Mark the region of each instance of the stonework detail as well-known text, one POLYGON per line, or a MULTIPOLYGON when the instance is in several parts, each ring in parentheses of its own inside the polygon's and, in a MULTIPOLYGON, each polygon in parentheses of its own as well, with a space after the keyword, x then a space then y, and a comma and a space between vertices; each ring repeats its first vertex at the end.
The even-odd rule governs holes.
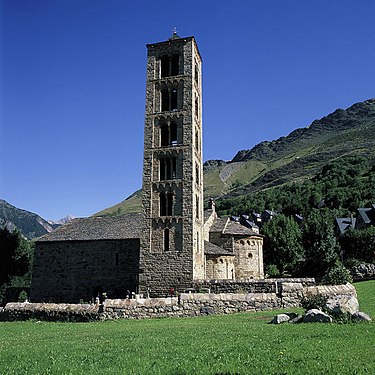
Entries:
MULTIPOLYGON (((177 297, 155 298, 119 299, 108 299, 102 304, 63 304, 41 303, 8 303, 0 313, 0 320, 17 320, 38 319, 56 321, 86 321, 116 319, 136 319, 170 317, 184 317, 214 314, 227 314, 284 308, 298 307, 303 294, 307 293, 307 288, 302 286, 314 284, 310 279, 300 279, 298 283, 291 283, 295 285, 280 281, 278 291, 267 291, 263 289, 265 285, 261 283, 255 288, 256 292, 240 293, 182 293, 177 297), (285 300, 294 301, 293 303, 285 303, 285 300), (294 296, 298 295, 299 299, 294 296)), ((331 297, 339 295, 349 297, 353 294, 354 287, 348 284, 326 289, 331 297)), ((359 316, 358 319, 372 320, 367 316, 359 316)))

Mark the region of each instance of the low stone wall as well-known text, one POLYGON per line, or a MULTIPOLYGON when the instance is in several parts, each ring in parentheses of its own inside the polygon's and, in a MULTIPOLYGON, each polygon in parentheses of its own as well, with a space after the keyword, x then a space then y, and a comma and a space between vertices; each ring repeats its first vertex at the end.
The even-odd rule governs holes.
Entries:
POLYGON ((130 300, 106 300, 104 304, 104 310, 101 315, 101 319, 119 319, 117 318, 132 319, 170 317, 174 316, 183 317, 217 314, 228 314, 240 312, 276 309, 281 307, 281 299, 274 293, 227 294, 189 293, 190 294, 182 293, 179 297, 130 300))
POLYGON ((367 263, 361 263, 360 265, 354 266, 350 269, 350 272, 352 276, 354 281, 370 280, 375 279, 375 264, 367 263))
POLYGON ((12 302, 5 305, 5 306, 0 312, 0 321, 4 321, 27 320, 31 319, 51 321, 58 321, 87 322, 100 319, 99 318, 100 305, 82 304, 69 304, 37 303, 31 303, 27 302, 21 303, 12 302))
POLYGON ((24 303, 8 303, 0 314, 0 320, 23 320, 32 319, 56 321, 87 321, 117 319, 135 319, 169 317, 184 317, 217 314, 228 314, 249 311, 271 310, 273 309, 295 307, 299 306, 300 298, 307 293, 319 293, 331 296, 346 295, 356 295, 355 288, 349 284, 337 286, 313 286, 307 287, 298 282, 283 282, 278 287, 278 293, 183 293, 176 297, 167 298, 107 299, 103 305, 91 305, 24 303))
POLYGON ((304 287, 315 285, 315 278, 278 278, 276 279, 270 279, 256 280, 252 279, 248 280, 199 280, 194 283, 193 288, 197 290, 204 289, 209 289, 211 293, 274 293, 279 294, 283 284, 288 283, 299 284, 304 287))

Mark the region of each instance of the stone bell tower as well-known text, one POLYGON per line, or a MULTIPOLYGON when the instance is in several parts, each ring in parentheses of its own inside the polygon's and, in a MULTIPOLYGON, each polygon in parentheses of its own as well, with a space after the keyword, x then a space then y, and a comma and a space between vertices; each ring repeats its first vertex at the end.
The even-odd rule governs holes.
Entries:
POLYGON ((150 289, 151 295, 165 295, 171 287, 180 290, 190 286, 194 279, 204 279, 203 218, 203 177, 202 154, 202 105, 201 58, 194 37, 180 38, 175 32, 170 39, 166 41, 148 45, 144 142, 143 191, 142 203, 144 218, 144 227, 141 240, 139 286, 140 292, 150 289))

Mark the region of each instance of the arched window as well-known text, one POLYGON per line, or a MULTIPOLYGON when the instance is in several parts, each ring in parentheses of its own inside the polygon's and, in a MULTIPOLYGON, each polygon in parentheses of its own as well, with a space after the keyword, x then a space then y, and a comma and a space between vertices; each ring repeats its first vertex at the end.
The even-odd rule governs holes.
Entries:
POLYGON ((180 59, 178 54, 174 54, 173 56, 172 54, 171 65, 171 74, 172 76, 179 75, 179 59, 180 59))
POLYGON ((195 113, 196 117, 199 117, 199 101, 197 96, 195 99, 195 113))
POLYGON ((173 121, 170 125, 170 144, 172 145, 176 145, 177 143, 177 124, 174 122, 173 121))
POLYGON ((198 85, 199 79, 199 73, 197 64, 195 64, 195 75, 194 75, 195 77, 195 81, 198 85))
POLYGON ((170 232, 168 228, 165 228, 163 232, 163 250, 165 251, 169 251, 170 243, 170 232))
POLYGON ((160 193, 160 216, 166 216, 167 208, 167 203, 166 194, 164 193, 160 193))
POLYGON ((198 130, 196 130, 195 135, 195 142, 196 148, 198 151, 200 147, 199 142, 199 135, 198 130))
POLYGON ((180 56, 177 54, 173 54, 172 56, 168 55, 163 55, 160 60, 161 64, 161 78, 178 75, 180 74, 180 56))
POLYGON ((161 59, 161 78, 169 76, 170 68, 170 59, 168 55, 163 55, 161 59))
POLYGON ((177 139, 177 123, 173 122, 169 124, 165 123, 160 126, 160 146, 173 146, 178 144, 177 139))
POLYGON ((166 111, 170 110, 169 92, 167 89, 163 89, 161 92, 161 111, 166 111))
POLYGON ((161 96, 161 111, 170 111, 179 109, 178 104, 178 89, 176 88, 169 89, 166 88, 162 89, 160 94, 161 96))
POLYGON ((174 110, 178 109, 178 92, 176 88, 173 88, 171 91, 171 101, 170 110, 174 110))
POLYGON ((198 163, 196 163, 196 167, 195 171, 196 177, 196 182, 199 186, 200 182, 200 176, 199 167, 198 163))
POLYGON ((199 239, 199 232, 197 232, 197 253, 201 252, 200 251, 200 249, 199 244, 200 246, 199 239))
POLYGON ((160 159, 160 180, 167 180, 176 179, 177 177, 176 169, 177 165, 176 158, 172 157, 174 158, 164 158, 160 159))
POLYGON ((171 216, 173 211, 173 193, 171 192, 166 192, 168 193, 161 192, 160 195, 160 216, 171 216))
POLYGON ((160 128, 160 145, 163 146, 168 146, 169 144, 169 128, 168 124, 164 123, 166 124, 162 124, 162 125, 160 128))

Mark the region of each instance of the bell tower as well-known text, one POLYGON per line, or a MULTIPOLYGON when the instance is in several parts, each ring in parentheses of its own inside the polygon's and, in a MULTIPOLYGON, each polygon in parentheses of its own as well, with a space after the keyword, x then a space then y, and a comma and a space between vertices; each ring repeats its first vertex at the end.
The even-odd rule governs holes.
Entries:
POLYGON ((181 38, 175 33, 166 41, 147 45, 146 109, 145 113, 143 182, 142 206, 144 217, 144 225, 141 241, 139 286, 141 292, 149 288, 151 295, 165 295, 170 288, 181 289, 191 286, 192 280, 203 279, 205 273, 203 231, 203 177, 202 154, 202 62, 194 37, 181 38))

